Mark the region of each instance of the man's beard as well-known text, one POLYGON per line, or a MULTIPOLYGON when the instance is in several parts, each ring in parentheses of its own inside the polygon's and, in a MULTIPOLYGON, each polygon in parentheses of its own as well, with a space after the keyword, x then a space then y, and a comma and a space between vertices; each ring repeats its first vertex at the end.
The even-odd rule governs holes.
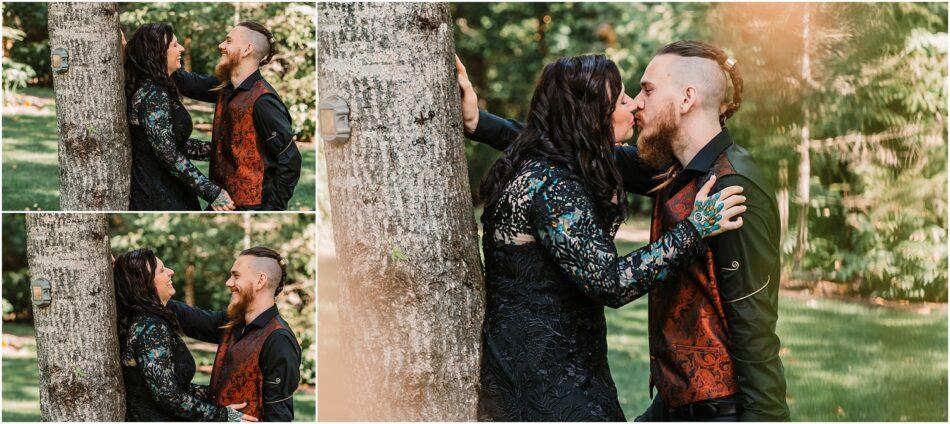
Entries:
POLYGON ((214 74, 222 84, 230 80, 232 71, 237 65, 238 60, 227 52, 226 55, 221 57, 215 67, 214 74))
POLYGON ((237 300, 230 302, 227 308, 227 316, 229 320, 225 327, 230 328, 244 323, 246 311, 251 300, 251 297, 240 292, 242 291, 235 286, 236 291, 231 297, 237 296, 237 300))
POLYGON ((673 148, 673 142, 678 134, 678 124, 675 120, 675 106, 671 103, 665 111, 654 118, 656 127, 652 134, 646 135, 640 134, 636 142, 638 155, 649 166, 657 170, 663 169, 669 165, 674 161, 673 148))

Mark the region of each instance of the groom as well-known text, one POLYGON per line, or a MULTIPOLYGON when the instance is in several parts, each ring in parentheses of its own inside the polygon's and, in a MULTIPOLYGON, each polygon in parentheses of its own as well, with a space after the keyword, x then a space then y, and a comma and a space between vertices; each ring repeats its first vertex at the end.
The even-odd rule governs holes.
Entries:
MULTIPOLYGON (((696 191, 711 174, 717 175, 716 191, 731 185, 743 186, 747 207, 742 228, 707 240, 710 248, 706 257, 649 294, 649 327, 651 386, 660 390, 651 407, 637 420, 648 421, 740 420, 753 421, 789 420, 785 396, 785 382, 775 329, 779 280, 779 237, 777 205, 761 173, 743 148, 733 143, 723 124, 738 108, 741 83, 734 61, 717 48, 700 42, 678 41, 662 48, 648 66, 635 101, 638 109, 636 123, 641 128, 637 146, 618 146, 614 154, 627 191, 656 197, 651 228, 651 242, 690 212, 696 191), (730 102, 726 103, 728 87, 727 74, 736 88, 730 102)), ((464 124, 468 137, 503 151, 516 137, 522 125, 478 110, 474 92, 462 64, 458 62, 464 124)))
POLYGON ((205 311, 173 300, 168 303, 185 335, 204 342, 218 344, 209 389, 219 406, 248 402, 241 412, 264 421, 292 421, 294 417, 293 395, 299 385, 301 349, 293 332, 280 315, 275 304, 275 297, 282 289, 286 279, 286 268, 283 258, 275 251, 265 247, 252 247, 241 252, 231 268, 231 275, 226 284, 231 292, 231 299, 226 311, 205 311))
POLYGON ((275 52, 275 41, 269 30, 257 22, 245 21, 232 28, 218 48, 221 55, 213 76, 198 75, 179 69, 172 76, 179 91, 186 97, 216 104, 212 131, 211 178, 229 193, 237 210, 285 210, 300 176, 301 156, 293 140, 294 135, 288 110, 274 89, 261 75, 260 67, 270 61, 275 52))

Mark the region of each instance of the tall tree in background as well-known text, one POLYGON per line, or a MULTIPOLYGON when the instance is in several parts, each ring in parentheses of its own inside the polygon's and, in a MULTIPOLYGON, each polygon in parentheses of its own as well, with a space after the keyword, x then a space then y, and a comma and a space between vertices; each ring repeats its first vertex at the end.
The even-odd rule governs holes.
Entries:
POLYGON ((32 280, 47 280, 51 285, 51 304, 33 309, 38 359, 41 413, 44 421, 123 421, 125 417, 124 386, 119 362, 115 302, 106 216, 95 214, 31 214, 26 217, 28 262, 32 280))
MULTIPOLYGON (((319 6, 318 43, 321 54, 318 76, 320 96, 338 96, 348 102, 353 136, 342 145, 326 145, 326 158, 335 245, 341 262, 345 264, 340 305, 344 356, 350 359, 347 387, 353 420, 429 420, 458 421, 475 419, 484 295, 482 274, 462 139, 458 88, 455 74, 453 31, 448 5, 431 3, 324 3, 319 6)), ((341 390, 322 385, 320 390, 341 390)))
POLYGON ((68 68, 63 72, 54 72, 53 77, 60 142, 59 151, 61 198, 60 210, 127 210, 129 203, 129 184, 131 155, 123 85, 124 76, 121 64, 122 50, 117 9, 114 3, 63 2, 49 4, 48 21, 51 49, 64 48, 68 55, 68 68))

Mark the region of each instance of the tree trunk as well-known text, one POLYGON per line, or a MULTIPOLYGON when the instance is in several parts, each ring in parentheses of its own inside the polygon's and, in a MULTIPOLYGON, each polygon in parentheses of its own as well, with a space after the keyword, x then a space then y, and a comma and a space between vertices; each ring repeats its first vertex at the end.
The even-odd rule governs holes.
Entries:
MULTIPOLYGON (((794 269, 800 271, 802 267, 804 255, 808 248, 808 221, 810 197, 810 146, 811 142, 810 129, 810 110, 807 101, 803 105, 803 118, 800 136, 798 174, 798 181, 796 193, 796 200, 799 206, 796 242, 794 258, 794 269)), ((811 37, 810 30, 810 8, 807 4, 803 6, 805 10, 802 16, 803 30, 802 76, 803 86, 810 91, 812 84, 810 64, 811 37)))
POLYGON ((348 398, 352 400, 350 420, 424 420, 457 421, 475 419, 480 355, 480 332, 484 309, 484 286, 462 142, 460 104, 455 71, 453 31, 447 3, 321 3, 317 37, 322 60, 318 70, 319 92, 324 96, 338 95, 349 104, 352 136, 344 145, 325 145, 334 240, 343 269, 340 306, 343 356, 349 360, 348 398))
POLYGON ((121 65, 121 42, 118 15, 115 3, 70 3, 50 3, 48 17, 51 49, 65 48, 68 54, 68 69, 63 73, 53 71, 53 78, 59 134, 60 198, 60 210, 127 210, 129 205, 131 154, 124 93, 124 75, 121 65))
POLYGON ((187 305, 192 306, 196 306, 195 299, 195 284, 194 280, 195 264, 188 264, 184 271, 184 301, 187 305))
POLYGON ((103 214, 30 214, 26 216, 27 238, 27 254, 31 278, 47 280, 51 285, 52 302, 46 307, 33 307, 39 374, 41 416, 44 421, 123 421, 125 417, 125 394, 118 354, 115 301, 107 221, 103 214))
POLYGON ((183 65, 184 70, 188 72, 192 72, 192 59, 191 50, 192 40, 191 36, 186 36, 183 45, 184 48, 183 65))

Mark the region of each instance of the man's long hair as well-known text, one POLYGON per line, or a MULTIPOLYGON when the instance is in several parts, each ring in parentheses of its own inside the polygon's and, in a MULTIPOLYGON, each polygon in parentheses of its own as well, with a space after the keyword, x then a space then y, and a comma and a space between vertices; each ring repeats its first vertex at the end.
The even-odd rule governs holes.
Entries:
POLYGON ((593 200, 596 218, 605 229, 626 215, 626 196, 614 158, 614 138, 612 118, 618 97, 623 95, 621 75, 615 63, 603 55, 582 55, 562 58, 544 67, 531 100, 526 126, 511 145, 490 169, 480 188, 480 194, 486 203, 483 221, 492 220, 494 208, 506 187, 514 177, 520 164, 531 157, 543 158, 555 164, 564 166, 579 176, 593 200))
POLYGON ((133 320, 137 315, 150 314, 161 318, 168 322, 173 331, 180 332, 179 324, 173 312, 161 303, 153 281, 156 277, 158 260, 154 252, 147 248, 142 248, 118 255, 115 259, 113 265, 113 277, 115 289, 117 316, 117 325, 120 341, 124 341, 133 320))
MULTIPOLYGON (((276 251, 266 247, 256 246, 243 250, 238 256, 249 256, 272 259, 276 261, 280 269, 281 275, 276 286, 274 296, 279 295, 283 289, 287 279, 286 263, 282 256, 276 251)), ((228 305, 227 315, 229 319, 221 328, 226 329, 231 328, 239 324, 244 323, 244 313, 247 305, 250 301, 246 293, 240 293, 241 300, 238 304, 228 305)))
POLYGON ((268 50, 264 57, 260 60, 259 65, 262 66, 270 62, 277 50, 277 46, 276 41, 271 31, 261 24, 254 21, 244 21, 237 24, 237 26, 241 26, 263 35, 268 40, 268 50))
POLYGON ((177 97, 178 91, 172 79, 168 74, 167 61, 167 51, 173 39, 173 27, 166 23, 148 23, 139 27, 127 42, 124 53, 125 89, 126 100, 130 103, 135 91, 146 82, 151 82, 164 88, 177 97))

